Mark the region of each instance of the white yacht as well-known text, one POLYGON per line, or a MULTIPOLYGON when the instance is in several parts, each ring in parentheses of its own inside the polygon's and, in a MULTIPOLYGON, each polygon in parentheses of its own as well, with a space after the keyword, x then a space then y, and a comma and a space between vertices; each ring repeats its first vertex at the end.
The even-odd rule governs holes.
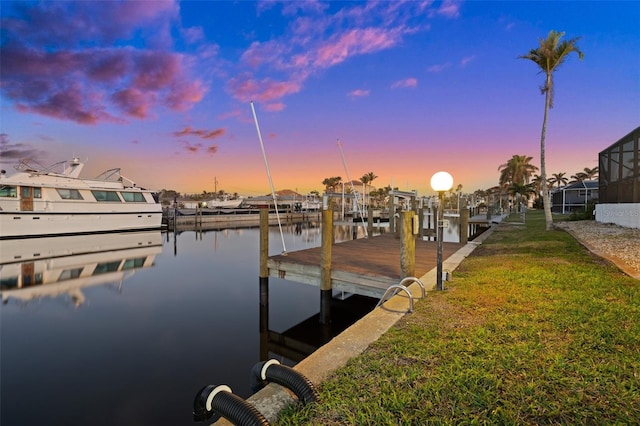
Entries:
POLYGON ((69 161, 57 163, 49 167, 43 167, 33 161, 23 160, 15 167, 17 172, 9 176, 3 169, 0 175, 0 239, 28 238, 38 236, 71 235, 139 230, 160 229, 162 220, 162 209, 152 191, 136 186, 134 182, 121 175, 119 168, 110 169, 93 179, 79 177, 83 166, 77 157, 69 161))

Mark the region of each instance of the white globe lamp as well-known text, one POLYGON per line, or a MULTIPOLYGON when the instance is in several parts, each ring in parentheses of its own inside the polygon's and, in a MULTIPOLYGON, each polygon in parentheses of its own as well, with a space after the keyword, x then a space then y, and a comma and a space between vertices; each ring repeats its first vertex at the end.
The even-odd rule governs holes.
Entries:
POLYGON ((443 283, 443 273, 442 269, 443 257, 443 248, 444 208, 444 193, 453 187, 453 177, 448 173, 444 171, 440 171, 433 175, 430 182, 433 189, 439 193, 439 202, 437 214, 437 271, 436 290, 444 290, 443 283))

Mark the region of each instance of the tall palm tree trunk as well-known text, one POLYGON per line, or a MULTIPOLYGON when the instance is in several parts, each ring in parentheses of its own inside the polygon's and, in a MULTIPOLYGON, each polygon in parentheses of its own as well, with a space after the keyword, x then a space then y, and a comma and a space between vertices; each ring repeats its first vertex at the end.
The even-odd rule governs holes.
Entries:
POLYGON ((544 209, 546 226, 546 230, 553 230, 553 223, 550 198, 547 182, 545 158, 545 144, 548 113, 551 103, 551 83, 552 85, 551 74, 547 74, 545 101, 545 105, 543 122, 541 135, 540 156, 541 168, 540 166, 541 176, 542 192, 544 209))

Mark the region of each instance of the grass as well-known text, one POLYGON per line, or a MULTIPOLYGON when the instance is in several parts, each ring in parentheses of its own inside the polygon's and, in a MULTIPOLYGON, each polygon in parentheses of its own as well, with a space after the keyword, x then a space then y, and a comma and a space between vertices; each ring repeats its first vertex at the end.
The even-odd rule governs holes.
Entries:
POLYGON ((432 292, 416 305, 414 313, 407 315, 362 354, 350 361, 319 386, 319 402, 305 406, 295 405, 281 413, 278 425, 402 425, 499 424, 504 425, 543 424, 640 424, 640 282, 623 274, 611 264, 591 254, 565 231, 544 231, 544 213, 535 211, 527 214, 526 226, 505 222, 459 266, 445 292, 432 292))

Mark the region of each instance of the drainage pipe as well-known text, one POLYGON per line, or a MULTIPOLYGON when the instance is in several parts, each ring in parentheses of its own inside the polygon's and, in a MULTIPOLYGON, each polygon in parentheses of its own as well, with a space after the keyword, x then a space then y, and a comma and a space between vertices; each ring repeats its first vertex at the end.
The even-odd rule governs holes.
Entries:
POLYGON ((291 368, 280 364, 277 360, 272 359, 267 361, 256 363, 252 369, 251 376, 251 385, 252 391, 256 392, 265 386, 269 382, 273 382, 286 387, 294 393, 303 404, 316 401, 318 400, 318 395, 316 389, 308 378, 291 368))
POLYGON ((269 422, 256 408, 245 400, 236 395, 234 395, 229 387, 225 385, 213 386, 215 385, 208 385, 198 392, 194 401, 194 421, 202 421, 207 420, 214 416, 220 416, 239 426, 268 426, 269 422))

